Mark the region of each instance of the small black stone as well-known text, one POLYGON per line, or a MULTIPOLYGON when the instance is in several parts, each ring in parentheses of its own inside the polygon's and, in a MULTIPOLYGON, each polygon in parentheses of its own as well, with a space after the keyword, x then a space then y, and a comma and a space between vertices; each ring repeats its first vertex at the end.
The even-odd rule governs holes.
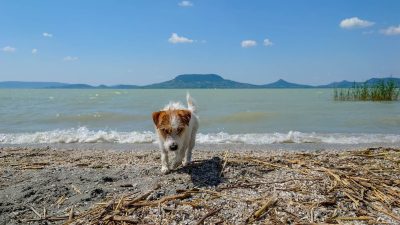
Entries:
POLYGON ((114 178, 106 176, 107 177, 102 177, 102 181, 105 182, 114 182, 114 178))
POLYGON ((104 190, 97 188, 93 190, 92 190, 90 194, 91 198, 95 198, 99 196, 103 196, 101 197, 105 196, 106 192, 105 194, 104 190))

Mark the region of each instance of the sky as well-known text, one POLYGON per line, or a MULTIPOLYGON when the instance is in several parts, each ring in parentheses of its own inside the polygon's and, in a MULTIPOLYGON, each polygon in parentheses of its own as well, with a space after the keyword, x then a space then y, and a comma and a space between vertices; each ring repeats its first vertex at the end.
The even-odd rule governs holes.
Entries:
POLYGON ((0 0, 0 81, 52 81, 98 85, 131 84, 144 85, 168 80, 180 74, 197 73, 216 73, 227 79, 256 84, 266 84, 282 78, 291 82, 317 85, 344 80, 363 81, 372 77, 400 77, 400 0, 326 0, 275 0, 193 0, 189 1, 173 0, 83 0, 0 0))

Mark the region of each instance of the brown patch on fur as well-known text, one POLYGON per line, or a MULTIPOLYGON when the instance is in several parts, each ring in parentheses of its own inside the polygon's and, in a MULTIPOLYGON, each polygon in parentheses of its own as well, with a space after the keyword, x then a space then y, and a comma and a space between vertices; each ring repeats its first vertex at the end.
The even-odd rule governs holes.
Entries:
POLYGON ((173 132, 173 129, 171 125, 171 121, 170 121, 173 116, 175 116, 179 117, 181 124, 176 130, 177 134, 180 135, 183 131, 185 128, 185 126, 188 126, 191 118, 191 112, 188 110, 166 110, 168 111, 164 111, 154 112, 152 113, 153 121, 155 125, 164 140, 165 138, 173 132))
POLYGON ((158 112, 154 112, 153 115, 153 119, 154 123, 158 129, 163 128, 167 128, 171 126, 170 120, 171 116, 171 112, 169 111, 160 111, 158 112))
POLYGON ((167 112, 163 111, 159 111, 157 112, 153 112, 152 115, 153 121, 156 127, 159 128, 160 126, 160 121, 161 123, 162 119, 164 117, 163 115, 167 112))
POLYGON ((170 131, 172 130, 167 128, 170 123, 170 117, 167 113, 166 111, 157 111, 159 112, 154 112, 152 113, 153 121, 157 129, 161 135, 161 137, 165 140, 167 135, 169 133, 164 131, 170 131))
POLYGON ((188 126, 191 118, 191 112, 188 110, 177 110, 177 114, 180 118, 181 122, 185 125, 188 126))
POLYGON ((152 118, 155 125, 156 126, 158 127, 157 124, 158 126, 159 116, 161 112, 159 111, 157 112, 153 112, 152 114, 152 118))

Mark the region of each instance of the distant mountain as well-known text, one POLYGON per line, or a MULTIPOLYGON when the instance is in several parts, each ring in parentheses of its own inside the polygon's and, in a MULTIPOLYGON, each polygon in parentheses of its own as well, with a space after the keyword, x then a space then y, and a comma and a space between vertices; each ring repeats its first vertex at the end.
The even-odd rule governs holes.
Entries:
POLYGON ((400 87, 400 78, 387 77, 385 78, 372 78, 364 82, 356 82, 354 81, 352 82, 344 80, 340 82, 334 82, 327 85, 320 85, 315 87, 322 88, 350 88, 354 86, 355 85, 364 85, 362 84, 374 85, 378 83, 379 82, 383 81, 385 82, 392 81, 396 82, 398 87, 400 87))
POLYGON ((386 77, 388 78, 372 78, 366 81, 367 84, 375 84, 383 80, 385 82, 392 81, 396 82, 398 87, 400 87, 400 78, 386 77))
MULTIPOLYGON (((55 86, 57 87, 51 86, 46 88, 55 89, 53 88, 60 89, 91 89, 96 88, 96 87, 86 84, 65 84, 67 85, 59 86, 55 86)), ((107 88, 107 86, 103 85, 103 88, 107 88)))
POLYGON ((281 79, 272 83, 261 85, 257 85, 238 82, 226 79, 216 74, 184 74, 176 76, 174 79, 168 81, 142 86, 121 84, 121 85, 108 86, 104 85, 94 86, 86 84, 73 84, 54 82, 30 82, 8 81, 0 82, 0 88, 18 88, 37 89, 41 88, 58 89, 158 89, 171 89, 175 88, 177 89, 181 88, 185 89, 196 88, 207 88, 212 89, 216 88, 223 89, 268 88, 349 88, 354 86, 354 84, 358 85, 366 83, 370 85, 373 85, 381 81, 387 82, 392 81, 396 82, 398 87, 400 87, 400 78, 387 77, 385 78, 372 78, 364 82, 353 82, 344 80, 339 82, 335 82, 325 85, 314 86, 301 84, 291 83, 281 79))
POLYGON ((348 88, 353 87, 355 83, 357 84, 360 82, 352 82, 345 80, 338 82, 333 82, 329 84, 325 85, 320 85, 316 87, 320 88, 348 88))
POLYGON ((140 87, 136 85, 113 85, 115 86, 111 86, 107 87, 106 85, 107 88, 118 89, 135 89, 140 87))
POLYGON ((16 89, 21 88, 30 88, 34 89, 38 88, 57 87, 61 87, 69 84, 64 83, 54 82, 31 82, 13 81, 3 81, 5 82, 0 82, 0 88, 12 88, 16 89))
POLYGON ((280 79, 277 81, 269 84, 261 85, 261 87, 266 88, 311 88, 314 86, 308 85, 307 85, 292 83, 288 82, 282 79, 280 79))
POLYGON ((257 85, 242 83, 225 79, 218 75, 214 74, 183 74, 178 76, 171 80, 159 83, 143 86, 141 88, 165 88, 169 89, 178 88, 261 88, 257 85))
POLYGON ((47 88, 56 89, 132 89, 139 88, 139 86, 133 85, 120 85, 108 86, 104 85, 94 86, 86 84, 66 84, 66 85, 55 87, 49 87, 47 88))
POLYGON ((139 86, 135 85, 120 85, 108 86, 104 85, 94 86, 86 84, 72 84, 56 82, 31 82, 11 81, 3 81, 5 82, 0 82, 0 89, 130 89, 139 88, 139 86))

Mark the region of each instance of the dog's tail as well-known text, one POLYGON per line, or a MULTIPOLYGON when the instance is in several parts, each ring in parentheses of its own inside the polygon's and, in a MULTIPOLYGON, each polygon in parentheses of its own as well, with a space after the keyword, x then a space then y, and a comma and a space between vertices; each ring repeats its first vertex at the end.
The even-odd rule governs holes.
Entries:
POLYGON ((187 92, 186 99, 187 99, 188 109, 193 112, 196 113, 197 109, 197 108, 195 100, 191 97, 189 92, 187 92))

